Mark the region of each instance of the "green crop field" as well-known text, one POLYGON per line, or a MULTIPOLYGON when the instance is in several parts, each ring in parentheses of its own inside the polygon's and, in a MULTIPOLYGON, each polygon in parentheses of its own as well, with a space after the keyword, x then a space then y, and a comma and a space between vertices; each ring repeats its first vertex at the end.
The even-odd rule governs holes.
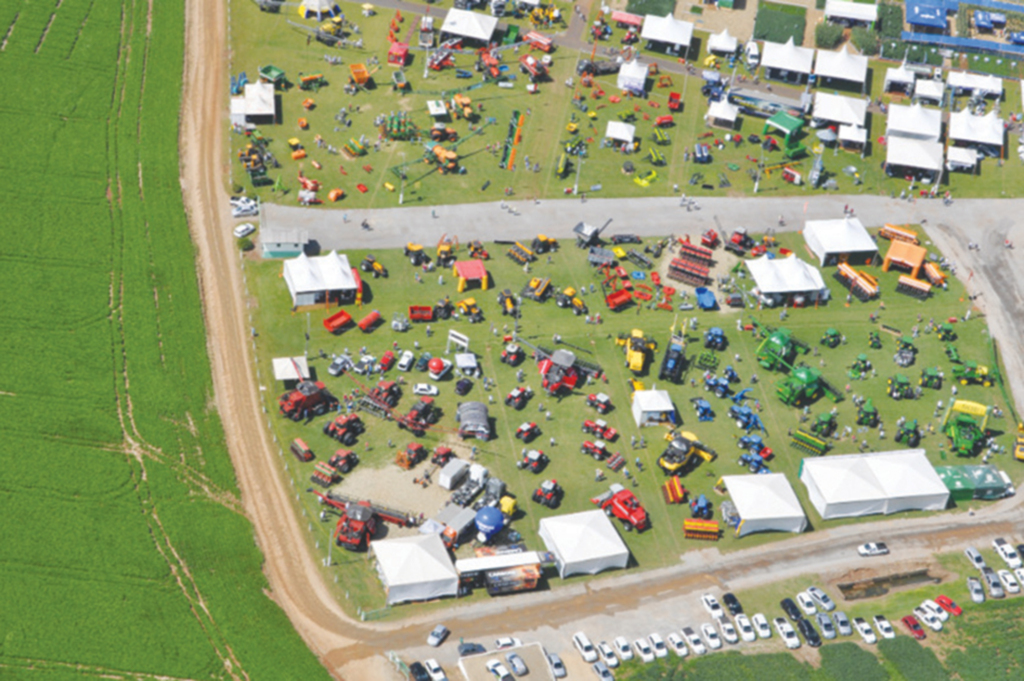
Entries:
POLYGON ((759 2, 754 30, 754 39, 783 43, 792 38, 795 45, 802 45, 806 26, 806 9, 798 6, 764 2, 759 2))
MULTIPOLYGON (((778 310, 675 312, 635 307, 618 314, 607 312, 598 290, 583 298, 604 320, 593 325, 554 304, 525 301, 520 333, 534 343, 548 345, 556 332, 585 358, 603 365, 609 381, 555 401, 542 393, 533 362, 524 363, 525 382, 538 392, 522 413, 503 406, 503 398, 517 383, 516 372, 498 360, 511 319, 501 315, 495 295, 506 287, 517 294, 531 276, 551 277, 556 287, 599 288, 600 275, 586 264, 583 252, 564 241, 560 250, 534 264, 529 275, 503 254, 507 247, 489 243, 492 290, 466 292, 478 301, 487 320, 474 326, 463 320, 434 323, 431 338, 422 324, 405 333, 392 332, 388 324, 395 313, 405 314, 408 305, 429 305, 446 296, 460 300, 449 272, 439 286, 437 272, 418 275, 399 251, 374 251, 375 257, 389 269, 389 279, 367 279, 368 293, 363 309, 350 310, 356 319, 373 309, 379 310, 386 323, 368 336, 354 328, 334 338, 320 324, 330 312, 320 307, 292 310, 279 262, 246 259, 250 293, 261 302, 255 314, 264 397, 268 411, 275 414, 282 384, 270 381, 270 358, 304 353, 308 325, 310 362, 317 375, 338 395, 366 389, 375 379, 327 376, 330 355, 347 351, 356 359, 365 350, 376 357, 395 346, 443 354, 448 328, 466 332, 487 376, 498 383, 490 392, 478 383, 465 399, 487 400, 496 426, 494 440, 455 446, 462 457, 469 458, 471 445, 478 445, 478 460, 506 482, 519 500, 520 513, 513 525, 530 546, 538 546, 537 520, 551 513, 528 500, 542 478, 554 477, 568 490, 560 513, 594 508, 589 499, 607 488, 608 482, 595 482, 595 462, 579 453, 581 421, 595 414, 583 405, 586 392, 607 391, 616 407, 607 420, 622 433, 611 448, 624 454, 633 472, 638 457, 643 465, 636 491, 653 516, 652 531, 625 535, 636 567, 649 568, 674 563, 681 552, 704 545, 682 539, 681 523, 690 513, 664 503, 659 488, 665 478, 655 464, 664 447, 661 428, 636 429, 630 413, 629 373, 614 337, 638 327, 660 343, 653 366, 638 377, 647 385, 669 388, 686 429, 719 453, 717 461, 702 464, 683 480, 692 494, 709 494, 716 504, 722 498, 711 489, 721 475, 738 473, 736 438, 742 433, 726 415, 731 402, 717 399, 702 389, 701 371, 691 366, 682 386, 666 386, 657 381, 658 366, 672 326, 686 327, 693 316, 698 328, 688 331, 690 360, 699 353, 703 331, 714 325, 724 328, 730 344, 720 363, 734 365, 743 381, 734 390, 751 387, 749 404, 760 409, 775 456, 770 469, 787 474, 815 530, 858 520, 820 521, 796 476, 803 455, 788 444, 787 431, 802 426, 802 410, 785 406, 774 396, 779 377, 755 365, 754 354, 760 342, 751 332, 737 332, 737 323, 753 317, 769 325, 780 325, 778 310), (522 445, 512 435, 523 421, 537 421, 544 433, 534 444, 553 458, 547 472, 537 477, 514 467, 522 445), (698 423, 690 399, 708 397, 718 415, 713 423, 698 423), (631 449, 631 436, 646 438, 645 448, 631 449), (761 380, 750 384, 752 372, 761 380)), ((822 272, 834 299, 824 307, 791 310, 782 324, 814 348, 801 360, 820 370, 846 397, 836 405, 824 398, 808 409, 808 419, 836 407, 840 429, 848 425, 853 430, 833 443, 832 453, 855 453, 864 444, 875 452, 905 447, 892 441, 897 416, 918 420, 925 434, 922 444, 934 464, 963 463, 948 448, 935 414, 937 400, 948 401, 951 389, 926 390, 921 400, 896 402, 885 395, 886 379, 900 371, 916 382, 923 367, 940 366, 949 377, 951 366, 936 335, 923 332, 929 321, 963 316, 970 306, 957 279, 925 303, 893 292, 898 272, 881 273, 877 267, 865 270, 878 275, 885 305, 846 301, 846 290, 831 277, 831 267, 822 272), (869 319, 874 312, 880 321, 908 334, 919 325, 918 356, 913 368, 902 370, 893 365, 893 338, 886 334, 882 350, 868 350, 867 333, 880 327, 869 319), (856 426, 852 394, 870 397, 886 417, 885 435, 856 426), (860 353, 868 353, 878 375, 863 381, 849 380, 845 370, 860 353), (831 350, 817 344, 827 327, 839 328, 849 342, 831 350)), ((341 484, 340 491, 361 495, 381 494, 410 513, 433 515, 444 497, 437 489, 422 491, 412 483, 425 469, 404 473, 391 464, 396 452, 413 439, 394 425, 365 416, 369 429, 356 448, 364 466, 383 472, 384 488, 367 491, 357 482, 341 484)), ((370 610, 383 606, 383 591, 363 555, 340 552, 343 564, 326 572, 344 588, 350 608, 370 610)), ((328 417, 298 424, 275 415, 271 421, 282 448, 294 437, 303 437, 319 457, 327 458, 338 445, 319 432, 328 417)), ((982 317, 956 324, 963 358, 992 364, 992 349, 982 317)), ((437 401, 445 413, 438 429, 421 438, 426 447, 456 443, 452 381, 445 381, 437 401)), ((998 388, 960 387, 959 397, 1007 408, 998 388)), ((719 546, 724 550, 753 546, 781 537, 777 534, 753 535, 738 541, 729 530, 719 546)), ((298 490, 307 487, 313 463, 297 464, 288 454, 285 462, 298 490)), ((425 374, 399 375, 408 385, 395 412, 404 414, 415 400, 408 384, 428 380, 425 374)), ((308 542, 325 553, 330 523, 312 524, 308 542)), ((990 421, 1002 447, 1012 442, 1010 418, 990 421)), ((779 245, 805 256, 802 236, 790 232, 778 236, 779 245)), ((319 512, 315 496, 299 494, 298 511, 312 518, 319 512)), ((357 266, 367 251, 347 251, 351 263, 357 266)), ((735 258, 718 250, 718 259, 730 268, 735 258)), ((751 287, 749 276, 734 281, 744 290, 751 287)), ((609 474, 610 481, 630 482, 618 474, 609 474)), ((692 297, 692 287, 677 285, 681 292, 692 297)))
POLYGON ((0 513, 4 518, 0 534, 0 677, 21 679, 104 678, 324 678, 326 673, 263 590, 267 587, 251 526, 244 516, 217 415, 211 407, 212 389, 194 261, 180 194, 177 140, 183 54, 183 2, 64 0, 58 3, 7 2, 0 5, 0 67, 6 75, 0 126, 6 133, 0 164, 4 218, 0 302, 5 314, 0 356, 0 513))

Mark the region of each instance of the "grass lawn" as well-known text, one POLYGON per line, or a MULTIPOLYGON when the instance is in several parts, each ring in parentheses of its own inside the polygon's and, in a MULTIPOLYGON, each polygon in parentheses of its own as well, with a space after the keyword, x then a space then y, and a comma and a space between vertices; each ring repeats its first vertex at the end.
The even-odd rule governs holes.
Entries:
POLYGON ((798 6, 766 2, 760 2, 758 6, 754 29, 754 38, 758 40, 766 40, 779 43, 786 43, 791 37, 796 45, 802 45, 806 26, 806 8, 798 6))
MULTIPOLYGON (((432 338, 421 324, 400 335, 386 325, 368 336, 352 329, 339 337, 328 336, 319 321, 329 313, 320 307, 292 313, 279 262, 245 261, 251 295, 260 302, 253 308, 264 397, 272 428, 281 444, 302 435, 318 455, 329 454, 337 445, 320 433, 325 417, 303 426, 277 416, 276 401, 282 387, 269 381, 271 357, 303 353, 308 314, 311 366, 339 396, 359 386, 351 377, 333 378, 325 375, 329 359, 317 359, 318 353, 361 352, 361 345, 377 357, 395 345, 443 354, 447 329, 456 328, 471 337, 471 349, 479 355, 485 375, 497 380, 490 412, 495 419, 495 438, 479 445, 478 460, 509 485, 523 514, 512 525, 531 547, 538 546, 537 521, 551 512, 528 501, 533 490, 542 478, 555 477, 568 492, 558 514, 594 508, 588 499, 607 488, 608 482, 595 482, 595 461, 579 455, 581 421, 594 415, 583 403, 586 392, 556 400, 542 395, 533 362, 524 363, 525 381, 539 391, 521 414, 502 405, 504 395, 517 384, 514 369, 498 362, 508 318, 502 318, 494 295, 505 287, 518 293, 528 277, 496 244, 487 244, 493 258, 487 264, 494 284, 489 292, 472 291, 487 319, 477 326, 461 320, 433 324, 432 338), (543 476, 536 477, 514 467, 522 445, 512 436, 519 423, 537 420, 544 434, 534 444, 553 459, 543 476)), ((608 313, 597 293, 584 297, 593 312, 601 312, 603 324, 588 324, 553 303, 525 302, 521 334, 535 343, 550 345, 554 333, 581 350, 580 355, 603 366, 609 381, 590 388, 607 392, 617 407, 607 419, 622 435, 610 448, 623 452, 634 472, 636 456, 644 465, 636 492, 651 514, 654 527, 646 533, 625 535, 636 567, 649 568, 674 563, 682 552, 702 545, 682 539, 681 524, 688 512, 663 503, 659 487, 665 478, 655 464, 664 447, 661 429, 637 429, 630 414, 630 375, 614 337, 639 327, 665 347, 671 327, 685 325, 694 314, 698 328, 689 332, 691 358, 700 350, 703 330, 714 325, 724 328, 730 343, 720 365, 733 364, 759 405, 767 430, 767 443, 777 452, 770 469, 788 474, 815 530, 856 519, 825 523, 818 518, 796 476, 802 455, 788 445, 786 431, 802 425, 802 411, 782 405, 774 396, 777 377, 755 365, 754 354, 760 340, 735 328, 752 316, 767 324, 779 325, 779 311, 670 312, 636 307, 619 314, 608 313), (645 437, 647 447, 633 451, 630 436, 645 437), (760 377, 758 384, 748 384, 752 371, 760 377)), ((920 313, 924 322, 962 316, 969 306, 957 281, 925 303, 894 293, 897 274, 866 268, 879 277, 885 303, 845 303, 846 291, 824 271, 834 301, 820 308, 792 310, 783 324, 813 348, 826 328, 835 327, 847 336, 848 344, 807 355, 804 361, 821 368, 826 378, 874 400, 890 425, 885 439, 854 426, 851 436, 834 442, 833 453, 853 453, 864 439, 875 452, 901 448, 892 441, 892 422, 899 415, 917 419, 923 428, 938 425, 934 415, 936 399, 949 400, 949 389, 926 392, 921 400, 896 403, 884 395, 886 378, 896 372, 889 335, 883 350, 868 350, 869 314, 878 313, 881 321, 909 334, 920 313), (876 378, 850 383, 844 371, 859 353, 868 353, 879 374, 876 378)), ((719 417, 712 423, 697 423, 689 399, 709 396, 700 385, 700 372, 691 367, 682 386, 658 385, 669 390, 686 427, 719 453, 718 459, 691 472, 683 483, 694 493, 722 500, 711 488, 721 475, 744 472, 736 465, 738 429, 725 415, 731 402, 709 397, 719 417)), ((411 304, 428 305, 447 295, 459 300, 449 274, 439 286, 436 273, 424 275, 417 284, 414 271, 398 250, 373 253, 390 271, 390 278, 367 281, 372 293, 362 311, 351 310, 355 318, 374 308, 387 320, 411 304)), ((411 484, 418 472, 401 472, 389 463, 411 438, 394 425, 366 417, 369 430, 356 447, 365 468, 378 469, 398 486, 407 510, 431 516, 440 504, 411 484)), ((551 276, 557 287, 571 286, 587 290, 601 278, 586 265, 582 252, 564 241, 559 251, 535 263, 530 276, 551 276)), ((364 557, 337 551, 344 563, 333 572, 349 594, 351 607, 376 608, 383 604, 383 594, 364 557)), ((472 442, 461 445, 453 435, 456 397, 446 380, 437 401, 445 412, 439 428, 421 440, 428 449, 443 441, 467 459, 472 442)), ((977 316, 957 326, 962 357, 992 363, 984 320, 977 316)), ((935 335, 920 335, 918 362, 905 373, 915 380, 923 366, 951 368, 935 335)), ((294 479, 300 510, 312 519, 318 511, 314 496, 297 492, 307 487, 312 464, 297 464, 288 456, 288 475, 294 479)), ((853 425, 856 409, 849 398, 836 405, 823 399, 808 410, 809 417, 836 407, 840 426, 853 425)), ((960 462, 946 451, 945 437, 928 432, 922 444, 934 464, 960 462)), ((959 396, 1005 407, 997 388, 963 387, 959 396)), ((773 541, 778 535, 755 535, 738 541, 728 531, 719 545, 724 551, 773 541)), ((779 244, 807 257, 799 234, 781 234, 779 244)), ((311 523, 310 540, 326 550, 327 525, 311 523)), ((659 350, 653 369, 638 377, 649 386, 656 383, 659 350)), ((489 400, 480 384, 465 399, 489 400)), ((396 410, 403 414, 416 399, 406 394, 396 410)), ((350 262, 357 264, 366 252, 349 251, 350 262)), ((409 383, 427 380, 425 373, 405 376, 409 383)), ((996 420, 993 427, 1008 432, 1011 424, 996 420)), ((998 442, 1009 445, 1011 435, 1003 432, 998 442)), ((738 285, 749 288, 749 278, 741 278, 738 285)), ((629 482, 610 473, 610 481, 629 482)))

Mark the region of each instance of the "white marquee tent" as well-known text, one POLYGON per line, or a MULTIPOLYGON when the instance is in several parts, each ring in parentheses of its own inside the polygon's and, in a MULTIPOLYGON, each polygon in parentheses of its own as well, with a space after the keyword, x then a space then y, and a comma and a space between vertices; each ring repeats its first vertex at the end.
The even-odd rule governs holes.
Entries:
POLYGON ((908 87, 913 88, 916 80, 916 74, 905 67, 907 66, 903 62, 899 67, 887 69, 883 89, 887 92, 892 85, 897 85, 904 89, 908 87))
POLYGON ((648 66, 639 62, 635 59, 621 65, 617 78, 617 87, 621 90, 627 90, 636 94, 643 94, 647 78, 649 73, 648 66))
POLYGON ((991 75, 985 75, 956 71, 951 71, 947 79, 947 85, 955 90, 970 91, 975 95, 1001 97, 1003 90, 1002 78, 991 75))
POLYGON ((679 48, 684 52, 689 49, 692 40, 694 24, 677 19, 670 13, 663 17, 651 15, 645 15, 640 37, 644 40, 662 43, 679 48))
POLYGON ((767 255, 745 262, 755 281, 756 289, 763 301, 769 304, 777 304, 786 297, 792 295, 806 295, 812 302, 820 298, 827 298, 828 290, 818 270, 795 256, 771 258, 767 255))
POLYGON ((442 34, 447 34, 466 38, 482 42, 489 42, 498 24, 498 18, 483 14, 452 8, 447 14, 440 30, 442 34))
POLYGON ((935 171, 941 170, 943 163, 943 144, 937 141, 914 139, 893 136, 888 138, 886 164, 935 171))
POLYGON ((296 356, 294 357, 277 357, 272 359, 272 365, 275 380, 284 381, 297 381, 301 379, 309 379, 311 375, 309 370, 307 358, 304 356, 296 356))
POLYGON ((916 100, 929 100, 937 103, 941 103, 945 92, 945 84, 940 80, 922 78, 917 81, 914 86, 913 95, 916 100))
POLYGON ((553 553, 559 574, 563 579, 574 574, 596 574, 604 570, 627 567, 629 551, 608 517, 600 509, 544 518, 539 523, 539 535, 549 551, 553 553))
POLYGON ((358 285, 346 255, 333 251, 323 256, 308 257, 304 252, 295 258, 284 261, 283 276, 291 294, 294 305, 306 305, 324 302, 325 296, 338 292, 354 294, 358 285))
POLYGON ((867 130, 858 126, 844 125, 840 125, 839 132, 839 139, 841 143, 863 145, 867 144, 867 130))
POLYGON ((371 549, 376 557, 377 570, 387 593, 387 603, 392 604, 414 601, 431 600, 447 596, 454 596, 458 594, 459 576, 439 534, 426 534, 371 542, 371 549))
POLYGON ((725 123, 731 128, 734 124, 739 112, 739 107, 729 102, 725 98, 711 103, 705 116, 705 120, 715 124, 716 120, 719 124, 725 123))
POLYGON ((978 158, 978 152, 972 148, 951 146, 947 150, 947 167, 949 170, 972 169, 976 166, 978 158))
POLYGON ((710 35, 707 42, 707 48, 709 52, 716 52, 724 54, 732 54, 736 52, 739 44, 737 39, 729 34, 728 27, 720 33, 710 35))
POLYGON ((259 82, 255 83, 248 83, 244 86, 242 95, 230 98, 231 123, 241 125, 247 122, 261 122, 267 119, 274 119, 277 113, 274 87, 272 83, 259 82))
POLYGON ((860 22, 865 23, 872 23, 878 20, 878 10, 877 5, 852 2, 841 0, 826 0, 825 9, 825 16, 830 19, 835 18, 860 22))
POLYGON ((807 245, 818 258, 820 266, 835 265, 842 257, 858 263, 870 261, 878 253, 877 245, 859 219, 855 217, 846 217, 842 219, 807 221, 803 233, 807 245))
POLYGON ((613 120, 607 123, 605 137, 627 143, 632 143, 636 135, 636 127, 635 125, 613 120))
POLYGON ((807 488, 810 500, 824 520, 878 514, 889 514, 911 510, 943 510, 947 505, 950 493, 927 458, 923 449, 915 449, 875 453, 840 455, 802 459, 799 477, 807 488))
POLYGON ((995 110, 983 116, 972 115, 969 110, 964 110, 950 114, 948 138, 952 141, 989 145, 1002 147, 1004 142, 1004 124, 995 110))
POLYGON ((761 65, 767 69, 772 69, 803 74, 811 74, 813 67, 814 49, 795 46, 794 42, 791 38, 784 44, 765 41, 762 53, 761 65))
POLYGON ((814 73, 819 77, 843 80, 862 84, 866 81, 868 68, 868 58, 863 56, 850 54, 845 44, 839 52, 817 50, 814 73))
POLYGON ((633 394, 632 411, 635 422, 638 427, 657 425, 668 422, 675 423, 675 407, 668 392, 663 390, 639 390, 633 394))
POLYGON ((864 127, 867 110, 867 100, 859 99, 817 91, 814 98, 813 118, 827 121, 860 127, 864 127))
POLYGON ((786 476, 781 473, 759 475, 728 475, 723 477, 723 481, 741 519, 737 532, 738 536, 767 531, 802 532, 807 526, 806 516, 786 476))
POLYGON ((941 135, 942 113, 939 109, 928 109, 918 104, 908 106, 892 104, 889 109, 886 135, 891 138, 896 136, 927 140, 938 141, 941 135))

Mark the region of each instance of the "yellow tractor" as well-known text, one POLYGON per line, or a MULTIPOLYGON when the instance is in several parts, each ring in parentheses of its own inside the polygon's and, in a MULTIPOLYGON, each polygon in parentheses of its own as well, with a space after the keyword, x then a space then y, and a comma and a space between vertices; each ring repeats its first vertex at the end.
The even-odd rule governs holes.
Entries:
POLYGON ((543 254, 555 251, 558 247, 558 243, 556 239, 548 237, 542 234, 538 234, 531 244, 531 249, 538 254, 543 254))
POLYGON ((622 334, 616 339, 616 344, 624 347, 626 355, 625 365, 634 373, 642 373, 657 347, 657 343, 645 336, 643 331, 639 329, 633 329, 629 335, 622 334))
POLYGON ((413 266, 419 266, 423 264, 427 257, 424 252, 422 244, 410 242, 405 245, 404 254, 410 261, 413 266))
POLYGON ((551 291, 551 283, 550 278, 533 277, 527 284, 521 292, 522 297, 530 299, 539 302, 543 302, 547 298, 551 291))
POLYGON ((585 303, 578 297, 576 288, 570 286, 561 291, 556 294, 556 303, 559 307, 571 309, 577 316, 588 313, 588 309, 585 303))
POLYGON ((388 271, 372 254, 368 254, 360 264, 360 269, 364 272, 373 274, 374 278, 382 277, 387 278, 388 276, 388 271))
MULTIPOLYGON (((439 267, 444 268, 450 267, 455 261, 457 257, 456 253, 459 241, 457 237, 453 237, 449 238, 445 233, 439 240, 437 247, 437 263, 439 267)), ((439 150, 453 154, 455 154, 439 146, 435 148, 435 153, 439 150)))
POLYGON ((472 323, 482 322, 484 318, 483 314, 474 298, 467 298, 458 302, 455 307, 459 313, 463 315, 472 323))

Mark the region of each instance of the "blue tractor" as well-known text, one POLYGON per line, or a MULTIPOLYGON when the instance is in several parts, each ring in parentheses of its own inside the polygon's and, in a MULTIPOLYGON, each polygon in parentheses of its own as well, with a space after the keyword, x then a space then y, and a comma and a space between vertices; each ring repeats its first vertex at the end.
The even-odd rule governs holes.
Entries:
POLYGON ((699 422, 713 422, 715 415, 710 403, 706 400, 702 398, 692 398, 691 400, 695 408, 699 422))
POLYGON ((740 456, 737 463, 741 466, 746 466, 751 473, 762 474, 770 473, 770 469, 765 464, 763 459, 757 455, 749 453, 745 453, 740 456))
POLYGON ((704 337, 704 347, 707 349, 711 349, 721 351, 725 349, 727 345, 727 340, 723 330, 719 327, 712 327, 705 332, 704 337))
POLYGON ((760 435, 754 434, 752 435, 746 435, 738 439, 738 446, 743 449, 765 460, 770 458, 773 454, 771 448, 767 447, 760 435))
POLYGON ((712 374, 706 374, 704 378, 704 386, 705 390, 711 392, 720 398, 728 397, 731 393, 731 389, 727 379, 718 377, 712 374))
POLYGON ((727 365, 724 371, 724 378, 730 383, 738 383, 742 381, 732 365, 727 365))
POLYGON ((701 494, 698 498, 690 503, 691 515, 694 518, 707 519, 711 519, 713 514, 713 505, 705 495, 701 494))
POLYGON ((750 431, 755 429, 766 432, 763 424, 759 416, 749 406, 734 406, 729 409, 729 417, 733 419, 738 427, 742 428, 749 433, 750 431))

